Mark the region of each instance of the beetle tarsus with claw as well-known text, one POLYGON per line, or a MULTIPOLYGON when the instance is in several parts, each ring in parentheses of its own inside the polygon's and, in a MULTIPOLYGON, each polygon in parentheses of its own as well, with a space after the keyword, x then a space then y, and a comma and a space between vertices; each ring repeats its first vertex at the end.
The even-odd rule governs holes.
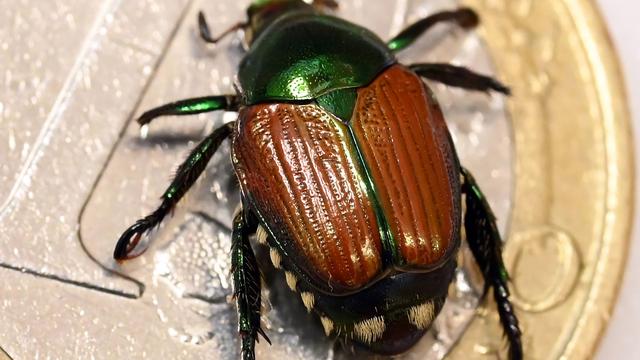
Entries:
POLYGON ((327 336, 337 336, 375 353, 396 354, 406 351, 421 338, 441 310, 454 274, 463 225, 471 250, 485 278, 485 294, 492 288, 512 360, 522 359, 521 330, 509 299, 508 278, 502 259, 502 243, 492 211, 472 175, 460 165, 437 100, 421 78, 468 90, 511 94, 508 88, 496 80, 463 67, 436 63, 400 65, 395 55, 437 24, 446 23, 467 29, 478 25, 478 16, 468 8, 440 12, 415 22, 386 43, 364 28, 322 12, 338 5, 333 0, 255 0, 247 11, 247 18, 214 39, 202 13, 197 18, 202 39, 213 44, 235 30, 243 29, 248 51, 238 67, 238 95, 218 95, 181 100, 145 112, 137 121, 145 126, 161 115, 188 115, 218 110, 239 112, 238 120, 216 129, 193 150, 162 197, 161 207, 126 230, 116 245, 114 257, 119 260, 129 259, 141 237, 160 223, 194 183, 224 139, 231 138, 232 163, 241 188, 243 206, 233 220, 231 259, 243 359, 253 359, 259 335, 269 341, 260 324, 261 274, 248 238, 256 232, 259 243, 268 244, 274 266, 283 270, 289 287, 299 294, 306 309, 318 316, 327 336), (463 218, 461 203, 463 195, 467 207, 463 218))

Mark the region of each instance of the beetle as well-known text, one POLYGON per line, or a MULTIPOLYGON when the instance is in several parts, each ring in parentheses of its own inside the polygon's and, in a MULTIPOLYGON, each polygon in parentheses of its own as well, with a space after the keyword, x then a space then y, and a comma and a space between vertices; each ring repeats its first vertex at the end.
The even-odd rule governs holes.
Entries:
POLYGON ((216 38, 212 37, 203 13, 198 13, 199 33, 206 42, 215 43, 234 30, 243 30, 247 51, 239 65, 235 94, 211 96, 181 100, 149 110, 137 119, 144 127, 159 116, 196 114, 215 110, 238 111, 238 119, 215 130, 196 146, 180 167, 156 210, 132 225, 118 238, 113 257, 120 262, 137 256, 132 253, 143 235, 161 222, 194 183, 224 139, 231 138, 231 158, 241 191, 241 207, 233 218, 231 258, 234 289, 244 359, 255 359, 254 347, 259 335, 270 341, 260 325, 261 275, 250 241, 252 235, 269 246, 272 263, 283 271, 289 288, 299 293, 306 309, 318 316, 327 336, 339 336, 380 355, 404 353, 422 337, 443 306, 454 273, 463 227, 471 250, 485 280, 485 294, 492 289, 512 359, 522 359, 521 330, 509 299, 508 278, 502 258, 502 243, 492 211, 473 176, 460 165, 438 102, 422 78, 469 90, 510 94, 509 89, 498 81, 463 67, 439 63, 401 65, 394 56, 438 23, 450 23, 468 30, 478 24, 478 15, 468 7, 440 12, 418 20, 386 43, 369 30, 328 14, 338 3, 328 0, 254 0, 248 9, 246 21, 240 22, 216 38))

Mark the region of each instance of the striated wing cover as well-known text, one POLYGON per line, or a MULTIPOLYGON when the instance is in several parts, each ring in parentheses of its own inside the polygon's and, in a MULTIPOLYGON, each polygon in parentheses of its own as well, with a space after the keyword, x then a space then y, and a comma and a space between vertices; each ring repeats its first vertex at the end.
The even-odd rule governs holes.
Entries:
POLYGON ((355 290, 369 283, 382 271, 380 235, 375 211, 372 205, 353 143, 348 141, 348 129, 340 120, 316 105, 276 104, 261 104, 242 108, 232 146, 234 165, 244 194, 253 206, 289 261, 317 287, 337 294, 355 290))
POLYGON ((459 241, 460 219, 459 167, 450 137, 440 109, 433 96, 415 73, 400 65, 394 65, 382 73, 369 85, 358 90, 358 98, 350 125, 352 127, 376 188, 376 193, 401 256, 409 267, 428 269, 439 265, 447 259, 459 241))

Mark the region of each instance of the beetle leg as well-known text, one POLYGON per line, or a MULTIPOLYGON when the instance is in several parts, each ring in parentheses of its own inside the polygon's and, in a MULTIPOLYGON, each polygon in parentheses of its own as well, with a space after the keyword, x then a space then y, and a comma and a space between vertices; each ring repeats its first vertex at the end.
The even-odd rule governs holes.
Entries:
POLYGON ((261 276, 255 256, 249 241, 249 235, 256 230, 258 223, 254 216, 241 210, 234 218, 233 222, 232 243, 231 255, 234 290, 234 297, 236 302, 239 325, 238 330, 242 338, 242 355, 244 360, 255 359, 255 344, 258 340, 259 333, 270 345, 270 341, 260 326, 261 292, 261 276))
POLYGON ((502 257, 502 242, 496 224, 495 218, 488 203, 475 180, 469 172, 463 168, 462 173, 464 180, 462 186, 462 190, 466 197, 466 213, 464 219, 464 223, 468 244, 483 274, 485 281, 485 292, 491 286, 496 301, 501 322, 506 336, 509 342, 509 359, 518 360, 523 358, 521 338, 521 332, 519 328, 519 323, 509 299, 508 280, 508 274, 505 268, 502 257))
POLYGON ((338 2, 335 0, 313 0, 313 5, 319 7, 323 7, 331 9, 337 9, 339 6, 338 2))
POLYGON ((210 30, 203 12, 199 10, 198 16, 198 20, 199 32, 200 36, 204 41, 208 43, 215 44, 229 34, 238 30, 246 28, 249 24, 246 22, 239 22, 235 24, 226 30, 216 38, 212 37, 210 30))
POLYGON ((205 168, 209 160, 213 156, 220 145, 233 131, 234 123, 228 123, 215 130, 196 147, 190 154, 184 163, 179 166, 174 179, 163 195, 161 204, 153 213, 139 220, 122 234, 115 247, 113 256, 117 260, 126 260, 136 256, 130 255, 142 235, 149 230, 158 225, 162 220, 174 207, 181 198, 195 182, 205 168))
POLYGON ((166 104, 147 111, 140 116, 136 121, 142 126, 147 125, 154 119, 161 116, 172 115, 190 115, 219 110, 232 111, 237 111, 239 104, 239 99, 234 95, 220 95, 218 96, 210 96, 186 99, 166 104))
POLYGON ((479 18, 476 12, 469 8, 460 8, 452 11, 442 11, 421 19, 410 25, 389 41, 387 43, 390 50, 396 52, 404 49, 413 43, 417 38, 438 23, 453 22, 466 29, 475 27, 479 22, 479 18))
POLYGON ((410 69, 420 76, 424 78, 440 82, 450 86, 459 87, 464 89, 482 91, 487 92, 491 90, 499 92, 507 95, 511 95, 510 89, 494 78, 476 73, 466 68, 449 64, 441 63, 422 63, 409 65, 410 69))

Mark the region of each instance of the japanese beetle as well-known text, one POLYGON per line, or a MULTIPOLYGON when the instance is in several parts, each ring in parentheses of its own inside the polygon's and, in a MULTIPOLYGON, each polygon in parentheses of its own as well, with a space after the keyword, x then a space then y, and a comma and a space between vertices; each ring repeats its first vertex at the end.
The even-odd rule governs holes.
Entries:
MULTIPOLYGON (((492 288, 509 346, 510 359, 522 359, 521 333, 509 297, 500 238, 491 209, 471 174, 460 165, 438 103, 421 77, 466 89, 510 94, 508 88, 493 79, 453 65, 432 63, 405 66, 398 63, 394 53, 403 49, 434 25, 447 21, 468 29, 477 25, 479 17, 468 7, 437 13, 417 21, 386 43, 368 30, 323 12, 337 3, 326 0, 255 0, 247 11, 247 19, 222 34, 243 28, 248 49, 238 68, 237 94, 188 99, 161 106, 144 113, 137 121, 143 126, 162 115, 186 115, 218 110, 238 111, 238 120, 216 129, 193 150, 164 194, 159 208, 127 229, 116 243, 114 259, 128 260, 143 234, 160 223, 198 178, 221 143, 230 136, 233 164, 242 192, 242 209, 234 216, 231 255, 234 289, 244 359, 253 359, 258 333, 268 340, 260 325, 261 290, 260 270, 248 238, 255 233, 259 242, 268 244, 273 265, 284 270, 287 283, 292 290, 300 293, 306 309, 318 315, 327 335, 337 335, 379 354, 396 354, 406 351, 422 337, 444 304, 456 265, 455 255, 460 245, 462 225, 470 248, 484 276, 486 290, 492 288), (464 196, 466 210, 463 218, 461 204, 464 196)), ((203 13, 198 14, 201 38, 214 44, 221 38, 212 38, 203 13)))

